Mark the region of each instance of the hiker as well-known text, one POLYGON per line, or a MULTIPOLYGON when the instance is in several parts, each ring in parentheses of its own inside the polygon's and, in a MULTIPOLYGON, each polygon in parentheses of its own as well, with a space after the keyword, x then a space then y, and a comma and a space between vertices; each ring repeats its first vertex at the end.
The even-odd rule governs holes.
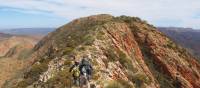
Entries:
POLYGON ((92 73, 93 68, 92 67, 89 61, 88 62, 88 57, 86 56, 84 56, 80 64, 79 69, 81 71, 81 75, 83 75, 87 77, 87 81, 90 81, 92 73))
POLYGON ((175 88, 183 88, 180 86, 182 86, 181 82, 179 80, 179 75, 180 77, 179 73, 176 73, 176 77, 174 83, 175 88))
POLYGON ((70 68, 70 72, 72 72, 72 75, 74 80, 73 81, 74 85, 79 86, 79 81, 80 73, 79 66, 79 62, 77 61, 75 61, 74 65, 70 68))

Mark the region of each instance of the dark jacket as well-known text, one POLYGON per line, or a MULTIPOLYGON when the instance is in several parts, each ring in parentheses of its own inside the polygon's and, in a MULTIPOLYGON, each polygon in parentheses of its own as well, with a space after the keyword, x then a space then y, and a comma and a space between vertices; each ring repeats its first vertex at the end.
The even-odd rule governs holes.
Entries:
POLYGON ((90 75, 92 74, 93 69, 91 65, 88 61, 84 60, 82 60, 81 64, 79 66, 79 71, 80 69, 82 76, 84 74, 82 70, 84 67, 85 69, 87 74, 90 75))

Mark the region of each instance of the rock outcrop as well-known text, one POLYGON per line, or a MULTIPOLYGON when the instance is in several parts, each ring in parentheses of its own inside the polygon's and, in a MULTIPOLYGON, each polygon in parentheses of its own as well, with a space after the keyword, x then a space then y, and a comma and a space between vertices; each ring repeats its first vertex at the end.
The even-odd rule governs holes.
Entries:
POLYGON ((181 88, 200 88, 200 65, 189 53, 179 46, 174 43, 167 37, 151 25, 143 21, 136 17, 129 17, 125 16, 115 17, 108 15, 103 14, 101 15, 96 15, 88 17, 77 19, 59 28, 53 32, 48 35, 37 44, 33 50, 35 51, 32 56, 34 60, 32 66, 24 72, 25 73, 3 87, 7 88, 41 88, 39 87, 48 88, 68 88, 73 87, 71 74, 69 72, 69 67, 73 64, 74 59, 71 57, 75 56, 75 61, 80 61, 83 56, 87 55, 94 68, 91 84, 95 84, 97 88, 167 88, 177 88, 177 86, 181 88))

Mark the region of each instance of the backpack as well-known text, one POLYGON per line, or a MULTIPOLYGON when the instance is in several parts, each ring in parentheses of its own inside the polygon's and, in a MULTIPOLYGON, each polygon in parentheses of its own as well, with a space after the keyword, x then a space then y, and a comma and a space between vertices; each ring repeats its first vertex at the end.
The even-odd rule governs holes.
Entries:
POLYGON ((83 74, 84 73, 87 73, 86 68, 83 66, 81 70, 83 74))
POLYGON ((88 66, 86 65, 90 65, 89 61, 83 61, 82 64, 88 66))
POLYGON ((79 67, 77 66, 75 66, 72 71, 73 72, 73 76, 77 77, 81 76, 80 75, 79 67))

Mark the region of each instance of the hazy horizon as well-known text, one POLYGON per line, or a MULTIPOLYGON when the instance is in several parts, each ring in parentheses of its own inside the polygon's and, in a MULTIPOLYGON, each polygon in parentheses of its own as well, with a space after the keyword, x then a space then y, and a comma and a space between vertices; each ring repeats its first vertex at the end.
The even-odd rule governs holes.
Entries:
MULTIPOLYGON (((19 29, 29 30, 29 29, 42 29, 42 30, 45 30, 45 29, 57 29, 57 28, 60 27, 59 25, 58 27, 17 27, 17 28, 0 28, 0 32, 1 30, 19 30, 19 29)), ((190 28, 190 27, 175 27, 175 26, 157 26, 158 28, 162 28, 163 27, 164 28, 192 29, 192 30, 200 30, 200 29, 190 28)), ((61 25, 62 26, 62 25, 61 25)))

